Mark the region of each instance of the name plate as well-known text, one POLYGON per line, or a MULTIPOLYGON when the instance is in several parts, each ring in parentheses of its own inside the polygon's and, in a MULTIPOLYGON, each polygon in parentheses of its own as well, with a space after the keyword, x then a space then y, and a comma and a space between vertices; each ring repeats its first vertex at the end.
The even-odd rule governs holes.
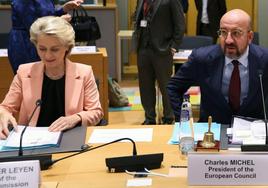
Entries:
POLYGON ((0 187, 18 187, 31 188, 35 188, 39 187, 40 181, 40 166, 39 161, 35 160, 36 161, 24 161, 8 162, 0 163, 0 187))
POLYGON ((268 185, 268 177, 267 173, 268 165, 268 157, 267 153, 197 153, 191 152, 188 156, 188 184, 191 185, 268 185))

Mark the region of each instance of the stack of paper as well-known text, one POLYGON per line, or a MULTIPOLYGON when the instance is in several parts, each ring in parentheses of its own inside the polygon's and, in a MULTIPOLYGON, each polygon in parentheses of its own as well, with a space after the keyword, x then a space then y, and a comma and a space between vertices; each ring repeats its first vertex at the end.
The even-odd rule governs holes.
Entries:
POLYGON ((233 123, 233 127, 228 130, 229 133, 231 144, 264 144, 265 142, 265 123, 261 120, 256 120, 238 117, 234 117, 233 123))
MULTIPOLYGON (((22 145, 24 149, 43 148, 44 147, 58 147, 61 139, 62 132, 52 132, 48 131, 48 127, 27 127, 27 128, 23 136, 23 138, 22 145)), ((18 126, 18 132, 12 131, 10 133, 6 141, 1 141, 2 147, 0 145, 0 151, 2 151, 18 149, 20 144, 20 136, 24 126, 18 126)))

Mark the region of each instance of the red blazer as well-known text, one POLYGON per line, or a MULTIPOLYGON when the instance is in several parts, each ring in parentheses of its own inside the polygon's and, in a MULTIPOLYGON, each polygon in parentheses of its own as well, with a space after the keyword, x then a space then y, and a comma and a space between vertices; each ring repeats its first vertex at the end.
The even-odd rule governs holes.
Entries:
MULTIPOLYGON (((103 116, 103 113, 99 99, 99 95, 95 80, 91 66, 77 63, 73 63, 69 60, 66 60, 65 89, 65 112, 66 116, 77 114, 81 116, 83 125, 96 125, 100 121, 103 116)), ((3 108, 14 115, 19 113, 18 124, 26 124, 35 106, 36 101, 41 98, 44 69, 44 64, 40 62, 35 62, 21 65, 18 70, 12 82, 8 92, 4 100, 0 105, 0 109, 3 108)), ((32 126, 36 126, 40 111, 39 107, 28 125, 32 126)))

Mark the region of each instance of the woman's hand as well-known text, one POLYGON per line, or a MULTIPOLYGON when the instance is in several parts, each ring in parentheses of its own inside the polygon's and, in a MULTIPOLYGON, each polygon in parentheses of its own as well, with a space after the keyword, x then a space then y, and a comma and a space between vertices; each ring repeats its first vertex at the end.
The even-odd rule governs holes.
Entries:
POLYGON ((7 112, 1 111, 0 114, 0 139, 6 139, 8 137, 9 133, 8 127, 9 125, 13 126, 16 132, 17 132, 17 123, 15 119, 11 114, 7 112))
POLYGON ((80 6, 80 4, 84 2, 84 0, 71 0, 73 1, 69 1, 63 5, 63 11, 66 13, 74 9, 75 9, 80 6))
POLYGON ((73 128, 77 123, 81 122, 81 117, 79 115, 75 114, 74 115, 63 117, 61 117, 59 118, 50 125, 48 130, 52 132, 62 131, 73 128))
POLYGON ((69 22, 70 22, 72 18, 70 14, 65 14, 60 17, 64 19, 69 22))

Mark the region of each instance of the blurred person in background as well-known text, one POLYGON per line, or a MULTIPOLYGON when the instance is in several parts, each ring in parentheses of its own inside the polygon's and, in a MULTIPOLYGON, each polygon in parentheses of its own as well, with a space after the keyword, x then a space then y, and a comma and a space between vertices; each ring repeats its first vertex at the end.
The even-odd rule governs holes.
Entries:
POLYGON ((197 11, 198 11, 196 29, 196 35, 212 36, 214 44, 216 44, 218 38, 217 31, 218 31, 221 17, 226 13, 226 1, 224 0, 195 0, 195 3, 197 11))
POLYGON ((56 16, 60 16, 69 21, 71 20, 71 16, 68 13, 69 11, 78 7, 84 0, 75 0, 69 1, 60 7, 56 8, 54 4, 53 0, 11 0, 12 14, 12 27, 9 36, 8 56, 12 69, 15 75, 20 64, 23 64, 40 60, 35 47, 30 41, 29 29, 33 22, 38 18, 45 16, 53 15, 56 16))

